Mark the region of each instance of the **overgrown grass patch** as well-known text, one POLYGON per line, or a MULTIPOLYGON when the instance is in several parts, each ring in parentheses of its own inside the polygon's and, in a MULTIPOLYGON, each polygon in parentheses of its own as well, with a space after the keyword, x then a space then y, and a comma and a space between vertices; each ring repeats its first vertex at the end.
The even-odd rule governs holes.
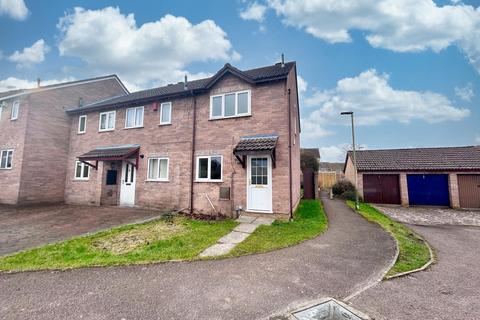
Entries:
MULTIPOLYGON (((391 276, 423 267, 430 259, 430 252, 428 246, 425 241, 413 231, 401 223, 392 219, 368 204, 361 203, 358 212, 368 220, 377 223, 394 236, 398 243, 399 249, 399 256, 393 267, 389 270, 386 276, 391 276)), ((347 201, 347 203, 353 210, 355 207, 354 201, 347 201)))
POLYGON ((75 238, 65 241, 28 250, 0 258, 0 270, 9 271, 16 271, 50 269, 63 269, 94 266, 103 266, 147 263, 174 260, 189 260, 193 259, 206 248, 214 244, 218 239, 232 230, 238 223, 231 220, 217 221, 202 221, 194 220, 183 217, 176 217, 169 221, 162 219, 140 224, 127 225, 111 229, 91 235, 75 238))
POLYGON ((313 238, 326 230, 328 224, 327 219, 320 201, 316 200, 302 200, 294 214, 294 219, 291 221, 276 221, 270 226, 263 225, 258 227, 250 236, 231 251, 227 256, 236 256, 269 251, 294 245, 306 240, 313 238))

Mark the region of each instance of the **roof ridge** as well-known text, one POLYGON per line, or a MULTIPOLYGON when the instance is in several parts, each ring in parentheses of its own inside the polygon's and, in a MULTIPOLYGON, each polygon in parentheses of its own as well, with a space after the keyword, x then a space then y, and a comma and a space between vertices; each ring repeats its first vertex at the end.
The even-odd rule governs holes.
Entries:
MULTIPOLYGON (((422 147, 402 148, 392 148, 376 149, 372 149, 356 150, 357 154, 359 152, 382 151, 395 151, 416 150, 424 150, 445 149, 449 149, 470 148, 480 148, 480 146, 476 145, 468 145, 466 146, 453 146, 433 147, 422 147)), ((349 153, 354 151, 348 150, 349 153)))

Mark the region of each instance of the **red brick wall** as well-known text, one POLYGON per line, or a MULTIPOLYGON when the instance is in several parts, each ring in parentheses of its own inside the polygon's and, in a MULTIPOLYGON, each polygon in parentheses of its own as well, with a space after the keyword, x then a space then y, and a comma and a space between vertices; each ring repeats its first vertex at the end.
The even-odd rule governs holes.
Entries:
POLYGON ((5 101, 6 104, 2 111, 0 122, 0 150, 9 149, 13 149, 12 169, 0 169, 0 203, 15 204, 18 202, 18 196, 20 188, 20 178, 22 170, 24 145, 25 141, 25 134, 27 126, 29 103, 28 97, 24 96, 17 98, 13 98, 5 101), (10 120, 11 116, 11 110, 13 102, 18 100, 20 103, 18 120, 10 120))
MULTIPOLYGON (((196 96, 197 110, 196 155, 223 155, 223 181, 218 183, 202 182, 194 182, 194 209, 208 214, 213 211, 207 199, 206 193, 217 210, 229 215, 233 206, 240 205, 246 208, 246 171, 235 159, 232 153, 233 148, 242 136, 277 133, 279 137, 277 149, 277 166, 273 170, 273 212, 278 213, 288 213, 289 206, 288 153, 288 133, 286 81, 253 86, 233 76, 227 75, 216 84, 208 94, 196 96), (209 120, 210 102, 210 95, 247 89, 251 90, 252 116, 217 120, 209 120), (219 186, 233 187, 234 198, 230 201, 219 200, 219 186)), ((146 156, 140 160, 136 183, 136 204, 142 206, 152 206, 167 209, 188 209, 190 197, 191 151, 193 98, 189 97, 172 100, 172 125, 159 126, 159 111, 154 111, 151 105, 145 106, 144 117, 144 127, 139 129, 125 129, 125 108, 117 108, 115 132, 98 132, 99 112, 91 112, 87 114, 87 133, 77 135, 78 115, 71 116, 69 153, 67 163, 65 198, 67 202, 100 204, 103 185, 106 182, 98 177, 104 172, 92 170, 89 182, 73 180, 76 157, 97 147, 119 144, 141 144, 140 153, 146 156), (169 156, 169 182, 155 182, 145 181, 147 176, 147 159, 153 156, 169 156)), ((299 159, 299 140, 293 150, 293 159, 299 159)), ((296 113, 296 92, 292 92, 292 112, 296 113)), ((299 190, 299 174, 293 174, 294 185, 299 190)), ((294 190, 294 202, 298 202, 299 192, 294 190)), ((294 168, 294 173, 299 171, 299 163, 294 168)))

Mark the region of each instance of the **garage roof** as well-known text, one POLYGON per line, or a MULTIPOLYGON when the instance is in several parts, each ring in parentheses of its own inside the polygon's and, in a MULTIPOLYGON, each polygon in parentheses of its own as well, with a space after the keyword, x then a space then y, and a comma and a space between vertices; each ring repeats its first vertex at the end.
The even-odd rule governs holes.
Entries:
MULTIPOLYGON (((442 171, 480 170, 480 146, 466 146, 462 147, 449 147, 427 148, 394 149, 376 150, 360 150, 356 152, 357 163, 358 171, 442 171)), ((349 151, 347 157, 353 154, 349 151)))

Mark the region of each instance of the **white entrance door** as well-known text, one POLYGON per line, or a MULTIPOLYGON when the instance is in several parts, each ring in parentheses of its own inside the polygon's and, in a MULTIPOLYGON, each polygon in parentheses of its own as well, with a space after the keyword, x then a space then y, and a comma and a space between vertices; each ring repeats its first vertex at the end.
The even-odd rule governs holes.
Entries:
POLYGON ((247 175, 247 210, 250 211, 267 212, 272 213, 272 179, 271 160, 269 156, 248 156, 247 175))
POLYGON ((120 205, 125 206, 133 206, 135 203, 135 189, 136 171, 135 167, 131 164, 124 161, 122 164, 122 176, 121 180, 120 201, 120 205))

